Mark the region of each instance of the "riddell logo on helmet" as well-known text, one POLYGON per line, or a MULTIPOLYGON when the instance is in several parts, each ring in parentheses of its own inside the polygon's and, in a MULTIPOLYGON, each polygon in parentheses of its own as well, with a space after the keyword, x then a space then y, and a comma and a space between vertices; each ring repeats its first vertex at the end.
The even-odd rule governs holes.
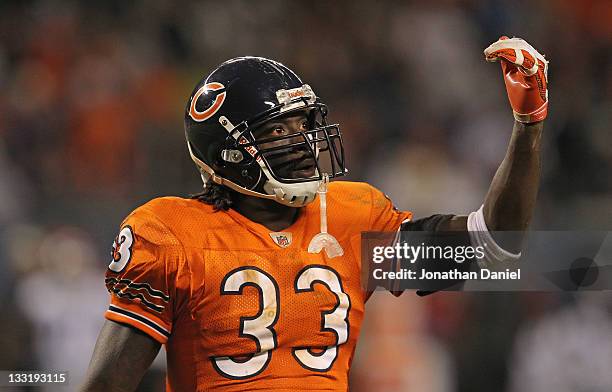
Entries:
POLYGON ((301 89, 299 90, 289 90, 288 93, 290 98, 292 98, 301 97, 305 95, 304 91, 301 89))
POLYGON ((213 116, 221 107, 226 97, 226 92, 224 91, 217 94, 212 104, 208 108, 203 111, 198 111, 196 108, 197 100, 204 94, 209 94, 210 92, 214 92, 226 89, 223 84, 216 82, 212 82, 204 85, 196 92, 191 102, 189 113, 190 116, 194 121, 201 122, 206 120, 213 116))

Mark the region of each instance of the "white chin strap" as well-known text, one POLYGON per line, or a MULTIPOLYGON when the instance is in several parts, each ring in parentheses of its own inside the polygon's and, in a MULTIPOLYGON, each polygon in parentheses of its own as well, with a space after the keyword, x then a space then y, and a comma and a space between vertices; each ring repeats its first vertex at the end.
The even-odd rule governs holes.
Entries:
POLYGON ((312 181, 300 183, 288 184, 281 183, 274 179, 268 179, 264 185, 264 191, 267 193, 275 196, 275 200, 281 204, 292 207, 301 207, 315 200, 317 190, 319 186, 319 181, 312 181))
POLYGON ((192 159, 200 169, 202 173, 202 179, 205 185, 209 177, 216 183, 225 186, 235 191, 246 195, 273 200, 281 204, 291 207, 301 207, 311 202, 315 199, 320 182, 316 180, 300 183, 288 184, 282 183, 272 178, 267 172, 267 168, 262 168, 267 179, 264 185, 265 194, 245 188, 225 178, 218 176, 213 169, 193 154, 190 144, 187 143, 189 152, 192 159))
POLYGON ((315 200, 320 181, 316 180, 299 183, 282 183, 278 181, 271 176, 266 166, 260 163, 263 173, 267 179, 263 187, 264 191, 269 195, 273 195, 276 201, 284 205, 292 207, 301 207, 315 200))

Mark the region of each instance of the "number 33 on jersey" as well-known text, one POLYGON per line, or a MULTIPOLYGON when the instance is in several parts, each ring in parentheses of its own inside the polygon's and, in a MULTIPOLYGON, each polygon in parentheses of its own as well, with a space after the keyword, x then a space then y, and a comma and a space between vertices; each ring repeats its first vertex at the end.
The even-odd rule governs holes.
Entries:
POLYGON ((344 248, 344 256, 329 259, 323 254, 311 254, 306 251, 309 241, 319 230, 318 203, 312 203, 303 208, 298 220, 284 231, 291 233, 291 243, 279 246, 266 228, 250 221, 233 211, 213 212, 211 207, 195 200, 172 198, 155 199, 134 211, 124 222, 114 244, 106 279, 107 288, 111 293, 111 304, 105 316, 109 319, 138 328, 166 346, 168 367, 167 391, 208 390, 241 391, 253 389, 274 390, 347 390, 348 373, 363 316, 366 295, 360 284, 359 243, 361 230, 395 231, 410 214, 396 211, 383 194, 365 184, 331 183, 328 197, 330 230, 344 248))

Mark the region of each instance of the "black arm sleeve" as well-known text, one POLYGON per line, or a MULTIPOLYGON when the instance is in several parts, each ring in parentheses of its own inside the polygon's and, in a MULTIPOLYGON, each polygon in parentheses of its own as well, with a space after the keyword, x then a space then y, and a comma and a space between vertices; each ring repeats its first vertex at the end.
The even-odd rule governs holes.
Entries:
MULTIPOLYGON (((445 215, 437 214, 428 217, 403 223, 400 228, 401 232, 400 241, 407 241, 412 232, 426 232, 431 234, 425 236, 426 240, 424 245, 429 246, 471 246, 470 238, 467 231, 447 232, 442 232, 438 229, 443 223, 453 218, 454 215, 445 215)), ((470 258, 461 263, 453 263, 446 260, 432 260, 430 259, 426 262, 419 260, 415 263, 418 275, 426 266, 428 271, 446 271, 452 269, 456 269, 462 271, 469 271, 475 263, 470 258)), ((417 291, 417 295, 422 296, 428 295, 440 290, 459 290, 464 286, 465 280, 433 280, 431 281, 423 282, 424 287, 417 291)))
POLYGON ((415 231, 436 232, 441 224, 452 219, 455 215, 450 214, 446 215, 437 214, 431 216, 413 221, 404 222, 401 226, 400 231, 415 231))

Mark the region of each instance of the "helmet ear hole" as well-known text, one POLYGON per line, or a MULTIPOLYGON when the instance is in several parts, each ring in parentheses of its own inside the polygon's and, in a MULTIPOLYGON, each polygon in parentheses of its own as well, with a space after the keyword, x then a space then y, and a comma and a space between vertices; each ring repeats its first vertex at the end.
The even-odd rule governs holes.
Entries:
POLYGON ((247 181, 250 183, 252 183, 256 181, 257 179, 253 177, 252 173, 248 172, 250 171, 246 169, 243 169, 241 173, 242 177, 247 181))
POLYGON ((262 178, 261 168, 259 166, 255 161, 249 164, 235 163, 221 161, 214 167, 218 168, 215 170, 218 175, 242 186, 247 189, 251 190, 255 189, 262 178))
POLYGON ((219 158, 220 159, 216 159, 211 166, 212 166, 213 170, 217 171, 215 172, 222 170, 226 168, 226 163, 222 160, 219 158))

